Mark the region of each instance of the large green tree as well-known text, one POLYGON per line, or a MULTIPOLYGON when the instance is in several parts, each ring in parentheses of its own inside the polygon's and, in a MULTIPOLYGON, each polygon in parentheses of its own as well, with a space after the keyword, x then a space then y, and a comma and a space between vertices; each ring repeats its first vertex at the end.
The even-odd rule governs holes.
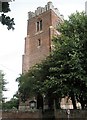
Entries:
POLYGON ((1 24, 6 25, 8 30, 10 30, 10 29, 14 30, 14 27, 15 23, 14 22, 14 18, 10 18, 10 16, 8 16, 5 14, 11 11, 10 7, 10 3, 8 2, 0 2, 0 12, 1 12, 0 16, 0 20, 1 24))
POLYGON ((87 47, 86 49, 87 41, 87 17, 84 12, 80 13, 77 12, 76 14, 73 14, 70 16, 68 21, 66 20, 62 26, 59 29, 62 34, 61 36, 61 40, 63 41, 61 48, 62 49, 61 51, 64 56, 65 61, 62 66, 65 71, 61 73, 62 77, 64 77, 64 79, 66 79, 65 83, 68 87, 70 89, 66 92, 70 91, 69 94, 73 102, 74 108, 76 108, 75 102, 76 98, 81 104, 83 109, 87 101, 87 47), (63 34, 63 38, 62 36, 63 34))

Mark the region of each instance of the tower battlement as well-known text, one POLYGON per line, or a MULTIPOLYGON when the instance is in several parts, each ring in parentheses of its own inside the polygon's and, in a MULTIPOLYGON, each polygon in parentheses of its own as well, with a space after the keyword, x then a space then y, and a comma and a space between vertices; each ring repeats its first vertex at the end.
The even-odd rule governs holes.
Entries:
POLYGON ((30 19, 43 13, 51 9, 52 10, 62 19, 64 18, 64 16, 60 14, 58 9, 54 7, 52 2, 48 2, 46 6, 45 4, 45 7, 37 7, 37 11, 36 9, 35 12, 33 12, 29 11, 28 14, 28 19, 30 19))

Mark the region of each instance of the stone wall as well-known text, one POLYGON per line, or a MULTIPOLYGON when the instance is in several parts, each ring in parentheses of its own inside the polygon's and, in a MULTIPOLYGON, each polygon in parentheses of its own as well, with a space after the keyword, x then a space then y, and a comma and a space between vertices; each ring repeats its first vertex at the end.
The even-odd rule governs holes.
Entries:
POLYGON ((67 110, 58 110, 55 112, 56 120, 59 120, 61 118, 65 120, 65 118, 70 118, 72 120, 79 120, 77 119, 82 120, 87 120, 87 110, 70 110, 70 114, 67 113, 67 110))
POLYGON ((68 115, 66 110, 56 110, 53 114, 53 111, 46 110, 48 111, 44 111, 43 114, 41 111, 29 112, 30 111, 24 112, 11 111, 9 112, 10 111, 6 112, 6 111, 2 113, 2 120, 49 120, 50 118, 54 118, 56 120, 66 120, 68 119, 71 120, 69 119, 76 120, 74 119, 79 120, 77 119, 83 120, 87 120, 87 110, 70 110, 70 114, 68 115))
POLYGON ((2 120, 29 120, 33 119, 31 120, 39 119, 37 120, 41 119, 41 112, 40 111, 38 112, 39 111, 31 112, 28 111, 26 112, 19 111, 21 112, 14 111, 10 111, 6 112, 7 111, 3 112, 2 113, 2 120))

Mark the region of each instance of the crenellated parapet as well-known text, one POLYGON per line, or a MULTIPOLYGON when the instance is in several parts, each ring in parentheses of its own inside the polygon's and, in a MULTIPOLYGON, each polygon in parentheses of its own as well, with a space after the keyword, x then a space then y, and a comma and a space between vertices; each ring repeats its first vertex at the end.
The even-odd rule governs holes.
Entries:
POLYGON ((52 10, 62 19, 64 18, 63 15, 60 14, 58 9, 54 7, 52 2, 48 2, 46 6, 45 4, 45 7, 38 7, 36 11, 35 9, 35 12, 30 12, 32 11, 28 12, 28 19, 30 19, 43 13, 51 9, 52 10))

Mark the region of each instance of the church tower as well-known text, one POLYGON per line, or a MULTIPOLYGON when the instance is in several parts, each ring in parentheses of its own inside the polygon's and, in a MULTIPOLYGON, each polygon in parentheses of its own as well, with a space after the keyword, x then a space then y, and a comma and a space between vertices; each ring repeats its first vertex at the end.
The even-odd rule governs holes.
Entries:
POLYGON ((28 16, 27 29, 27 35, 25 39, 25 46, 23 58, 22 63, 22 72, 25 73, 34 65, 37 63, 41 62, 41 60, 45 59, 49 54, 51 52, 52 46, 52 36, 59 34, 56 30, 57 25, 61 22, 63 21, 63 16, 61 15, 60 14, 57 8, 54 8, 53 4, 51 3, 53 2, 48 2, 46 6, 45 4, 45 7, 38 7, 36 11, 35 9, 35 12, 28 12, 28 16))
POLYGON ((87 16, 87 0, 85 3, 85 10, 87 16))

